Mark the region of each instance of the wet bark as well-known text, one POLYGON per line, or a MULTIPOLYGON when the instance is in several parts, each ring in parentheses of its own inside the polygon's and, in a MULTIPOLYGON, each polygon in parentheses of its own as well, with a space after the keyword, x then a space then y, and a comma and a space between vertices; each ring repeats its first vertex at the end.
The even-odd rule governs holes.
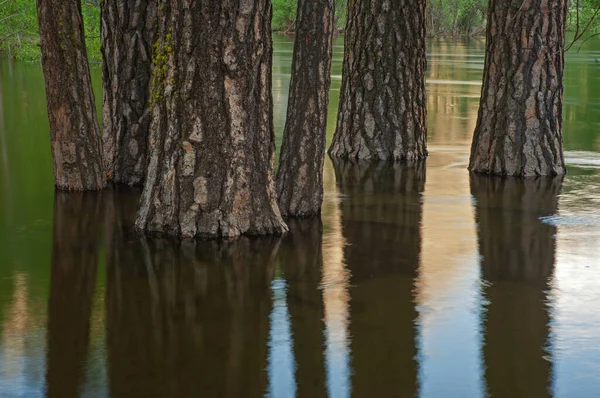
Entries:
POLYGON ((133 185, 142 184, 146 170, 148 129, 150 124, 150 113, 149 109, 152 56, 152 49, 157 21, 156 16, 156 0, 144 0, 140 1, 128 0, 104 0, 101 4, 101 33, 103 68, 103 150, 107 177, 115 182, 133 185))
POLYGON ((327 397, 325 357, 325 313, 321 283, 323 261, 322 246, 322 226, 321 219, 317 217, 304 220, 289 219, 289 225, 290 231, 283 240, 279 254, 279 258, 287 286, 287 307, 289 312, 294 356, 296 363, 296 381, 298 397, 327 397))
POLYGON ((422 193, 425 185, 425 163, 419 161, 415 167, 383 162, 358 162, 334 160, 334 164, 339 191, 344 197, 340 204, 343 234, 347 244, 344 248, 344 259, 350 274, 351 319, 350 326, 352 361, 352 395, 357 396, 387 396, 410 397, 418 395, 417 330, 416 321, 418 317, 414 295, 421 254, 422 193))
POLYGON ((98 193, 75 194, 57 193, 55 197, 52 259, 48 313, 47 340, 47 357, 46 390, 47 396, 60 398, 79 397, 85 374, 85 367, 88 351, 92 307, 97 270, 101 230, 98 226, 102 216, 102 197, 98 193))
POLYGON ((332 55, 332 47, 334 28, 334 0, 299 0, 298 5, 296 23, 296 34, 288 108, 277 176, 277 191, 279 199, 279 206, 283 216, 305 217, 319 214, 323 198, 323 164, 324 160, 332 55))
POLYGON ((38 0, 37 5, 42 57, 42 67, 45 79, 47 106, 50 128, 50 137, 55 184, 58 189, 71 190, 95 190, 103 188, 106 184, 102 155, 102 148, 100 132, 95 105, 85 44, 80 0, 38 0))
POLYGON ((482 275, 487 282, 483 292, 488 303, 484 315, 483 325, 485 329, 483 349, 487 390, 489 396, 548 396, 552 386, 553 375, 552 370, 550 323, 551 319, 550 309, 547 304, 556 258, 556 226, 542 219, 557 214, 562 177, 531 179, 498 179, 481 176, 471 176, 471 191, 476 202, 475 207, 482 275))
POLYGON ((337 126, 329 154, 334 157, 358 159, 389 159, 411 161, 426 158, 426 98, 425 83, 426 61, 426 2, 421 0, 349 0, 348 7, 343 74, 337 126))
POLYGON ((271 14, 271 0, 237 2, 232 0, 217 2, 206 0, 190 3, 180 0, 171 2, 163 0, 158 3, 159 32, 154 57, 151 97, 152 118, 150 132, 149 163, 136 226, 143 231, 191 238, 232 237, 243 234, 256 235, 284 233, 287 229, 279 212, 273 177, 274 155, 274 140, 271 83, 272 45, 270 28, 271 14))
POLYGON ((478 120, 473 140, 469 169, 474 172, 498 175, 521 176, 560 175, 566 172, 562 146, 562 116, 565 22, 567 11, 567 1, 527 1, 493 0, 490 4, 488 14, 486 57, 478 120))

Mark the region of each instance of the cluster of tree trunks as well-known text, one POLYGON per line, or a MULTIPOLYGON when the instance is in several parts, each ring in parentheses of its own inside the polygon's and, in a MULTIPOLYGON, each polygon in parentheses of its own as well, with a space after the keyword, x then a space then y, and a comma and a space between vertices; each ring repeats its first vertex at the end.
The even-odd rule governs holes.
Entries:
POLYGON ((42 67, 45 79, 47 105, 50 127, 50 138, 56 188, 67 190, 96 190, 104 188, 106 184, 102 155, 102 148, 100 130, 96 112, 85 42, 80 0, 37 0, 37 7, 42 53, 42 67))
POLYGON ((568 4, 566 0, 517 2, 508 0, 492 0, 489 6, 485 66, 478 121, 474 135, 469 168, 473 172, 524 177, 543 175, 560 175, 566 173, 562 145, 562 114, 565 25, 568 4))
MULTIPOLYGON (((37 0, 56 186, 66 190, 103 189, 107 179, 131 185, 145 183, 135 227, 140 231, 191 238, 235 237, 241 235, 279 234, 288 230, 282 216, 318 216, 323 198, 323 168, 334 21, 334 0, 300 0, 287 117, 278 174, 274 182, 274 139, 271 86, 271 0, 232 1, 105 0, 102 4, 102 30, 104 113, 103 143, 98 126, 84 41, 80 0, 37 0)), ((492 0, 489 8, 484 83, 469 169, 474 172, 518 176, 557 175, 565 173, 562 145, 562 108, 566 2, 492 0)), ((337 127, 329 153, 334 158, 401 160, 411 162, 427 157, 425 80, 426 63, 425 0, 350 0, 348 6, 343 77, 337 127)))
POLYGON ((149 95, 152 61, 152 49, 157 21, 157 0, 105 0, 101 3, 101 36, 103 67, 103 147, 105 166, 108 179, 120 183, 135 185, 142 183, 146 170, 146 160, 148 131, 150 123, 149 95))
POLYGON ((334 0, 299 0, 296 21, 296 34, 286 122, 281 150, 279 167, 276 183, 280 209, 283 216, 294 216, 299 217, 312 216, 320 213, 323 196, 323 164, 324 160, 332 54, 332 47, 334 31, 334 0))
POLYGON ((425 83, 426 61, 426 8, 424 0, 349 0, 345 41, 345 51, 337 127, 329 152, 332 157, 359 159, 388 159, 412 161, 427 157, 426 140, 426 98, 425 83))

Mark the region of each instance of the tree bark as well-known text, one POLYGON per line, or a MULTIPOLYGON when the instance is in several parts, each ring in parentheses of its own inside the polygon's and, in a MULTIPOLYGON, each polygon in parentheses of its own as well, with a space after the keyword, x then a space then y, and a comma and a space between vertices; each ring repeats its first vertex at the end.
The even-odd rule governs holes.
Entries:
POLYGON ((422 0, 350 0, 348 6, 343 73, 337 128, 329 152, 332 157, 360 159, 389 159, 409 161, 426 158, 426 98, 425 83, 426 61, 426 2, 422 0))
POLYGON ((562 183, 562 177, 531 179, 502 179, 471 175, 471 191, 476 202, 475 207, 482 275, 487 282, 483 290, 487 303, 483 323, 485 332, 483 348, 487 393, 491 396, 524 396, 528 397, 547 396, 552 383, 552 365, 549 345, 552 341, 549 326, 551 322, 548 292, 551 288, 556 256, 556 226, 545 222, 541 218, 555 215, 558 210, 558 199, 562 183))
POLYGON ((288 229, 280 216, 273 179, 274 139, 271 82, 272 49, 271 32, 271 0, 217 2, 205 0, 190 3, 182 0, 172 1, 161 0, 158 6, 159 33, 154 58, 151 97, 152 117, 150 131, 149 163, 136 226, 139 230, 188 238, 232 237, 244 234, 254 235, 283 233, 288 229))
POLYGON ((334 26, 334 0, 299 0, 296 21, 296 35, 286 124, 284 130, 277 181, 277 189, 280 210, 284 216, 306 217, 319 214, 323 197, 323 168, 326 134, 334 26))
POLYGON ((566 172, 562 146, 562 111, 565 28, 567 9, 567 0, 550 1, 544 0, 528 1, 492 0, 489 7, 488 18, 485 68, 478 120, 473 140, 469 170, 480 173, 523 177, 545 175, 560 175, 566 172))
POLYGON ((37 7, 42 53, 42 65, 45 81, 55 184, 58 189, 71 190, 93 190, 102 189, 106 184, 102 155, 102 148, 100 132, 95 105, 85 44, 80 0, 37 0, 37 7))
POLYGON ((146 169, 148 131, 150 123, 149 98, 152 60, 152 48, 156 27, 156 0, 104 0, 101 4, 101 32, 103 63, 103 148, 106 172, 109 179, 119 183, 134 185, 142 183, 146 169))

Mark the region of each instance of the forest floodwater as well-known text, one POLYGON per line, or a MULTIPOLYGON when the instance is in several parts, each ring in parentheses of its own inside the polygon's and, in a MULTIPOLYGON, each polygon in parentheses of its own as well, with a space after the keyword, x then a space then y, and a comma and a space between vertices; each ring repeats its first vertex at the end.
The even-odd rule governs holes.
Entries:
MULTIPOLYGON (((564 143, 568 174, 560 179, 517 180, 470 177, 466 167, 477 115, 485 48, 483 40, 437 40, 428 42, 428 160, 415 166, 325 161, 325 196, 321 220, 290 222, 291 233, 282 238, 242 239, 233 243, 204 242, 183 245, 161 240, 141 239, 130 232, 140 192, 122 188, 87 194, 54 194, 43 76, 39 64, 0 62, 0 397, 190 397, 194 396, 345 397, 593 397, 600 391, 600 77, 600 40, 587 41, 580 52, 569 51, 565 70, 564 143)), ((274 110, 278 149, 285 120, 294 39, 275 35, 273 75, 274 110)), ((340 38, 335 42, 328 126, 328 143, 335 128, 344 44, 340 38)), ((101 106, 101 67, 94 65, 92 76, 98 110, 101 106)))

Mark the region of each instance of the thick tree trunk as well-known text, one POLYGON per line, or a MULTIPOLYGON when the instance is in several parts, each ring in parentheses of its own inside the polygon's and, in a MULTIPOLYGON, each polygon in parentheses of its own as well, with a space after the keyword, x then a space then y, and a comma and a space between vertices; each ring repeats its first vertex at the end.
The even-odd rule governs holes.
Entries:
POLYGON ((57 188, 68 190, 95 190, 103 188, 106 184, 102 155, 102 148, 100 132, 92 89, 88 61, 85 45, 80 0, 37 0, 37 7, 42 53, 42 65, 45 81, 55 184, 57 188))
POLYGON ((130 185, 140 184, 143 180, 146 169, 148 131, 150 123, 149 101, 152 58, 152 48, 156 27, 156 0, 104 0, 101 4, 102 25, 101 30, 103 65, 103 148, 106 172, 109 179, 130 185))
POLYGON ((566 172, 562 147, 562 112, 565 22, 567 11, 567 0, 552 1, 542 0, 528 1, 492 0, 489 7, 488 18, 485 68, 478 120, 473 141, 469 169, 474 172, 499 175, 521 176, 560 175, 566 172))
POLYGON ((344 249, 344 259, 350 273, 351 319, 350 326, 352 361, 352 395, 359 397, 368 396, 379 397, 384 396, 413 397, 418 395, 417 330, 414 322, 418 317, 414 299, 415 282, 420 264, 422 208, 421 195, 425 185, 425 162, 418 162, 415 167, 385 162, 364 162, 342 161, 334 159, 339 192, 345 196, 340 205, 343 234, 347 243, 344 249))
POLYGON ((489 396, 518 396, 547 396, 552 382, 552 363, 548 360, 550 339, 548 296, 555 263, 557 226, 542 221, 541 218, 555 215, 558 210, 558 198, 563 177, 531 179, 501 179, 472 175, 471 180, 471 192, 476 201, 475 212, 483 278, 487 281, 484 293, 488 302, 485 313, 484 326, 486 332, 483 352, 485 363, 485 378, 489 396))
POLYGON ((79 194, 59 192, 55 196, 53 241, 47 333, 46 397, 64 398, 79 397, 85 376, 85 367, 87 358, 92 308, 97 270, 98 255, 101 238, 101 231, 98 227, 102 216, 102 196, 98 193, 79 194))
POLYGON ((343 75, 337 127, 329 153, 334 157, 361 159, 390 159, 411 161, 426 158, 426 98, 425 83, 426 61, 426 0, 349 0, 348 7, 343 75))
POLYGON ((332 45, 334 29, 334 0, 299 0, 296 23, 296 36, 286 124, 284 130, 277 181, 277 189, 280 209, 283 215, 301 217, 319 214, 323 197, 323 167, 325 147, 332 53, 332 45))
POLYGON ((152 118, 150 132, 149 164, 136 226, 139 230, 185 237, 231 237, 243 234, 259 235, 285 232, 287 228, 280 215, 273 178, 274 142, 271 83, 272 44, 270 34, 271 0, 241 1, 226 0, 219 2, 205 0, 193 2, 163 0, 158 4, 159 36, 154 55, 151 101, 152 118))

